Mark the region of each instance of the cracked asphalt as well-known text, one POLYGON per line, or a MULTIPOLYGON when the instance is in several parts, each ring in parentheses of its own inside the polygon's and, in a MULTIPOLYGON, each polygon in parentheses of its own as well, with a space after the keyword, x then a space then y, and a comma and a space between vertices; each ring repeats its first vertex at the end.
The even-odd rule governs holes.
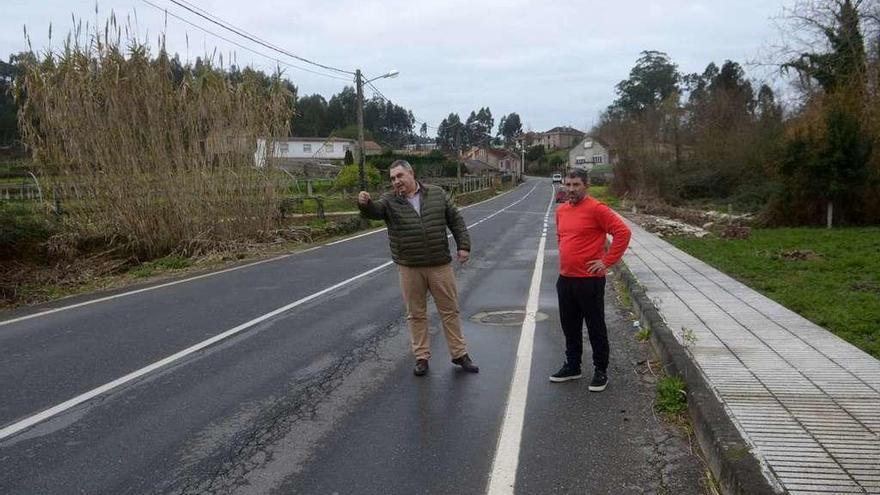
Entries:
MULTIPOLYGON (((239 494, 288 493, 484 493, 492 465, 512 375, 520 327, 476 324, 467 318, 482 311, 524 310, 543 218, 553 189, 548 180, 531 180, 512 192, 462 211, 469 226, 507 206, 507 210, 470 229, 474 247, 471 263, 457 269, 465 335, 481 373, 464 374, 450 363, 432 310, 432 367, 427 377, 414 378, 395 268, 389 267, 278 315, 221 342, 0 441, 0 494, 102 493, 239 494)), ((0 429, 210 337, 388 261, 386 234, 378 233, 239 270, 0 326, 0 429)), ((587 392, 587 380, 552 385, 546 378, 563 362, 563 346, 554 287, 558 259, 554 229, 550 228, 538 308, 549 317, 537 323, 516 493, 704 494, 703 465, 682 429, 663 423, 652 411, 654 375, 649 371, 647 345, 636 342, 631 322, 608 283, 606 309, 612 350, 609 389, 599 394, 587 392)))

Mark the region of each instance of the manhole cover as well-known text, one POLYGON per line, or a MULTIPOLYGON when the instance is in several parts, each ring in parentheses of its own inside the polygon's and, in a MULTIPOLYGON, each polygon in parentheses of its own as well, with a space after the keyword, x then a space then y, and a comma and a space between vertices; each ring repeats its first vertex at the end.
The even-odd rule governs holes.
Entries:
MULTIPOLYGON (((505 310, 501 311, 479 312, 469 318, 473 322, 487 325, 506 326, 521 326, 525 318, 526 312, 522 310, 505 310)), ((542 321, 547 319, 547 315, 538 311, 535 316, 536 321, 542 321)))

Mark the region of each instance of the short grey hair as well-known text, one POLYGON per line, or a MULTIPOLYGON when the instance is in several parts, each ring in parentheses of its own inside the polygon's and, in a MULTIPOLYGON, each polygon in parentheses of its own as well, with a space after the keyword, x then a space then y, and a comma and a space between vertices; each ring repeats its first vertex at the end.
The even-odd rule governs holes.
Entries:
POLYGON ((578 168, 573 168, 567 173, 567 177, 572 179, 577 178, 581 179, 584 185, 590 185, 589 178, 589 174, 587 170, 578 168))
POLYGON ((410 174, 414 175, 413 169, 410 163, 405 160, 400 159, 393 161, 389 168, 389 171, 395 168, 399 167, 403 168, 409 172, 410 174))

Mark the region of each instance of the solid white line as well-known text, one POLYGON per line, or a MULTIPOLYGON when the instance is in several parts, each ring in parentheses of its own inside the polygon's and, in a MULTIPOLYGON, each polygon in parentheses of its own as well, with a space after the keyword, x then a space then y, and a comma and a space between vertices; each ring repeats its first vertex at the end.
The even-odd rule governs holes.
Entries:
POLYGON ((553 205, 552 197, 545 216, 526 307, 526 313, 517 350, 515 367, 503 421, 487 489, 489 495, 513 494, 516 481, 525 411, 527 401, 536 319, 543 268, 549 216, 553 205))
POLYGON ((51 309, 0 322, 0 326, 6 325, 67 310, 115 299, 184 283, 221 274, 226 273, 261 264, 280 260, 295 255, 318 249, 321 246, 317 246, 308 249, 275 257, 204 274, 153 286, 86 301, 74 304, 51 309))
MULTIPOLYGON (((357 280, 382 270, 393 264, 392 260, 369 270, 258 317, 201 342, 110 382, 8 426, 0 430, 0 440, 4 439, 67 410, 120 386, 144 376, 151 372, 170 364, 207 347, 241 332, 246 329, 284 312, 313 300, 357 280)), ((468 227, 468 229, 518 204, 527 198, 535 190, 534 186, 530 191, 519 200, 468 227)))
POLYGON ((387 230, 387 227, 384 227, 354 236, 344 238, 339 240, 324 244, 324 246, 330 246, 342 243, 370 235, 387 230))
POLYGON ((514 188, 509 189, 509 190, 497 195, 479 202, 460 208, 460 210, 471 208, 496 199, 503 197, 508 194, 517 190, 520 186, 519 185, 514 188))
MULTIPOLYGON (((115 299, 176 285, 229 272, 270 262, 281 260, 292 256, 301 254, 327 246, 333 245, 369 235, 386 230, 386 227, 329 243, 317 246, 300 251, 221 270, 144 288, 103 297, 39 312, 3 321, 0 321, 0 326, 7 325, 67 310, 115 299)), ((478 203, 462 208, 465 209, 501 197, 515 189, 511 190, 478 203)))
POLYGON ((244 323, 165 358, 90 391, 75 397, 53 407, 20 421, 0 430, 0 440, 10 436, 20 431, 95 397, 185 357, 277 315, 308 302, 359 279, 377 272, 394 263, 390 261, 379 266, 312 294, 280 308, 244 323))

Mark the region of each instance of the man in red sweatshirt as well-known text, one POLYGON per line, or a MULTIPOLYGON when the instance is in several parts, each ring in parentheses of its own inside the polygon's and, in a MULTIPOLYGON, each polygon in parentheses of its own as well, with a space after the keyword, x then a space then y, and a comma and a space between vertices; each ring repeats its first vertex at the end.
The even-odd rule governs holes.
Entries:
POLYGON ((604 314, 604 299, 605 277, 607 269, 620 260, 629 243, 631 231, 617 214, 607 206, 588 195, 589 179, 586 171, 576 169, 567 174, 563 182, 568 200, 556 209, 556 223, 560 262, 560 274, 556 285, 558 297, 561 324, 566 342, 566 362, 558 372, 550 376, 551 382, 563 382, 581 378, 581 365, 583 346, 582 324, 586 322, 593 355, 594 374, 589 387, 589 391, 600 392, 606 388, 608 380, 609 347, 604 314), (611 247, 606 251, 606 237, 609 233, 612 237, 611 247))

